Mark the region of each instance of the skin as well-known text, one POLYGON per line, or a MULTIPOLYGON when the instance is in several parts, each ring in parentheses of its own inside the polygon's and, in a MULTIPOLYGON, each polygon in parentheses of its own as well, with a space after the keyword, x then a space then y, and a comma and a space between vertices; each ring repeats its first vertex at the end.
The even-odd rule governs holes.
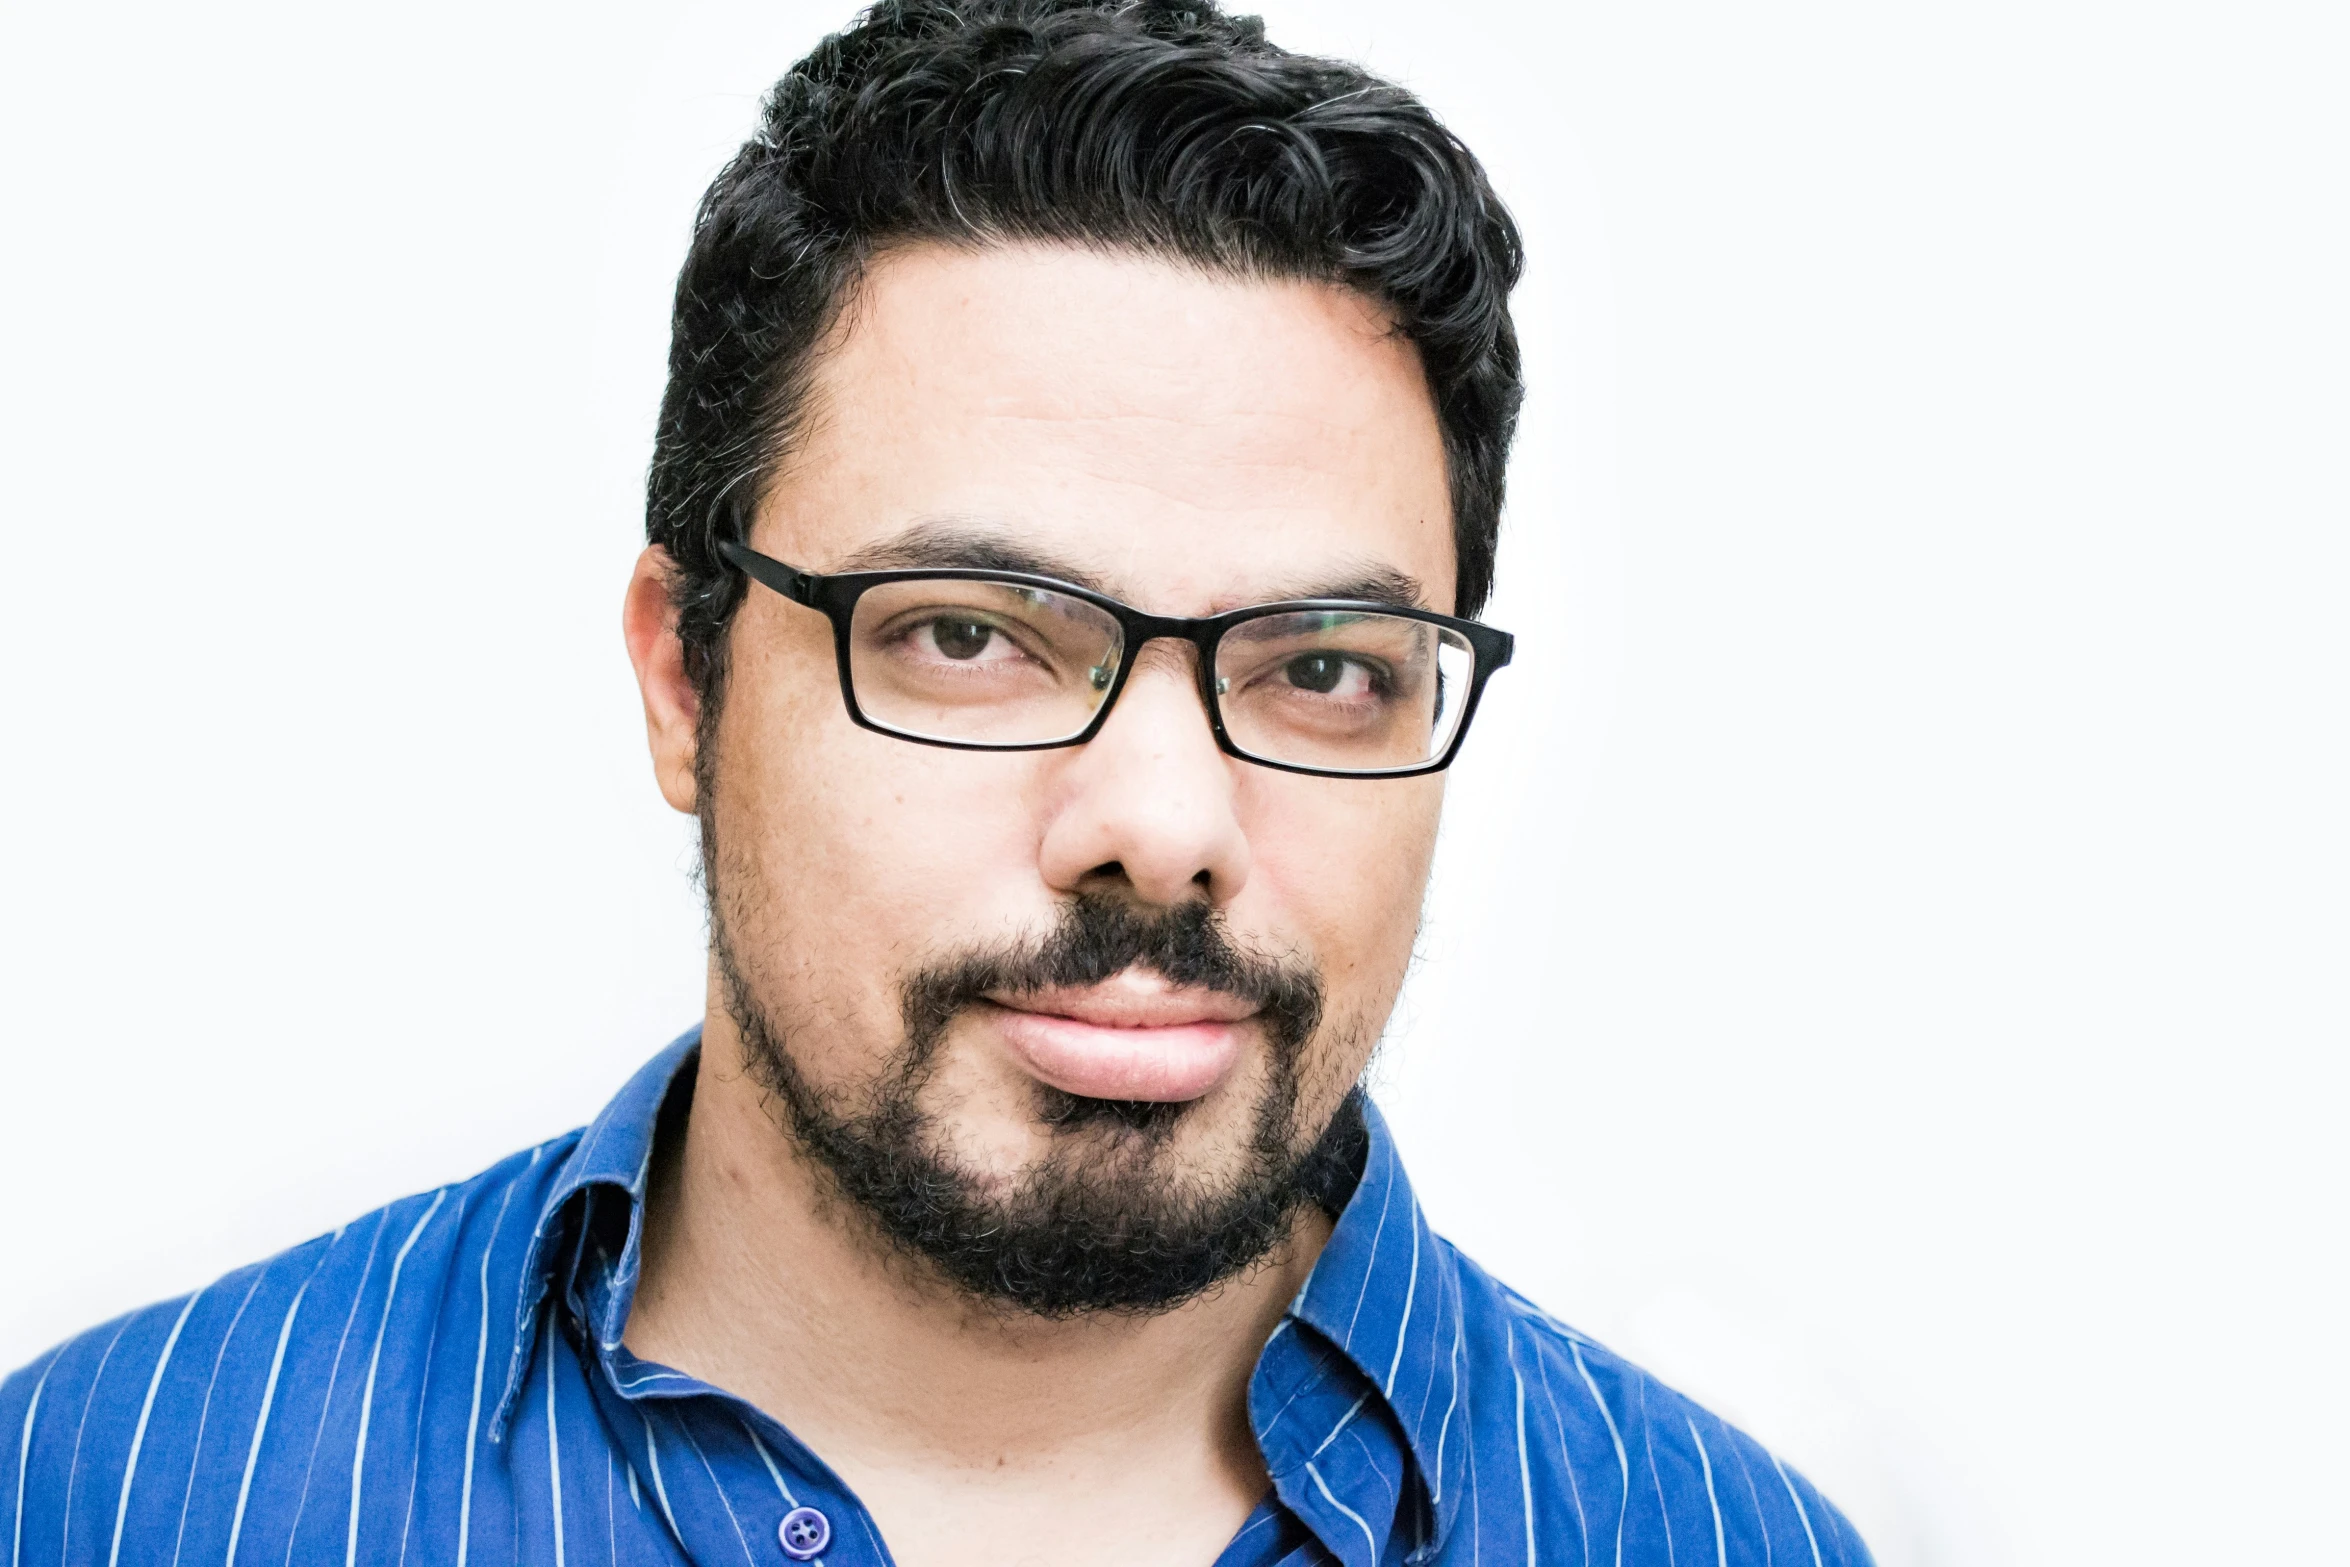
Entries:
MULTIPOLYGON (((1143 257, 1044 247, 922 248, 876 261, 819 357, 809 426, 761 499, 751 544, 793 566, 835 572, 927 526, 977 531, 1081 571, 1106 591, 1151 612, 1197 616, 1383 575, 1403 579, 1427 608, 1452 608, 1454 571, 1444 452, 1419 361, 1373 303, 1335 286, 1212 276, 1143 257)), ((1216 749, 1184 645, 1150 643, 1103 731, 1084 747, 995 755, 924 747, 856 728, 843 709, 827 620, 755 586, 735 620, 713 779, 718 897, 746 979, 816 1087, 852 1107, 902 1043, 898 983, 918 964, 1047 927, 1059 903, 1084 888, 1159 906, 1206 900, 1244 946, 1311 962, 1326 984, 1326 1019, 1303 1060, 1302 1128, 1318 1131, 1366 1063, 1408 965, 1438 825, 1443 780, 1326 780, 1259 768, 1216 749)), ((983 1306, 894 1250, 832 1193, 749 1074, 714 976, 699 1081, 685 1136, 665 1142, 649 1197, 644 1274, 626 1334, 631 1349, 752 1399, 821 1453, 866 1504, 903 1567, 989 1561, 1204 1564, 1221 1552, 1269 1484, 1246 1421, 1245 1387, 1259 1351, 1328 1235, 1312 1213, 1268 1263, 1173 1311, 1049 1322, 983 1306)), ((1182 1173, 1215 1179, 1234 1169, 1267 1074, 1262 1032, 1245 1018, 1194 1019, 1224 1043, 1218 1072, 1196 1070, 1197 1027, 1156 1056, 1146 1030, 1096 1038, 1081 1019, 1182 1021, 1187 1006, 1154 976, 1128 973, 1087 996, 1007 997, 1029 1012, 974 1008, 950 1026, 924 1099, 957 1162, 986 1181, 1011 1181, 1057 1139, 1035 1112, 1043 1069, 1161 1086, 1153 1096, 1191 1101, 1163 1155, 1182 1173)), ((696 810, 696 702, 674 631, 664 554, 640 559, 624 610, 660 788, 678 811, 696 810)))

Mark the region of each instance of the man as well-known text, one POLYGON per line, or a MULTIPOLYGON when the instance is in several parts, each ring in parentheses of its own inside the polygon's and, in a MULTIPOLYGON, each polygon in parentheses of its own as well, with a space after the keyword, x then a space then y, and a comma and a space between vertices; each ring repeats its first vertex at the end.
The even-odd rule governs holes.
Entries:
POLYGON ((10 1562, 788 1563, 1867 1562, 1848 1524, 1754 1443, 1500 1287, 1428 1229, 1360 1077, 1406 973, 1449 764, 1511 639, 1470 619, 1486 597, 1519 373, 1507 304, 1518 240, 1476 163, 1409 95, 1348 67, 1290 57, 1197 0, 905 0, 822 45, 775 89, 760 130, 707 195, 677 294, 671 374, 625 625, 664 797, 700 818, 712 937, 708 1021, 653 1061, 591 1126, 59 1348, 0 1388, 10 1562))

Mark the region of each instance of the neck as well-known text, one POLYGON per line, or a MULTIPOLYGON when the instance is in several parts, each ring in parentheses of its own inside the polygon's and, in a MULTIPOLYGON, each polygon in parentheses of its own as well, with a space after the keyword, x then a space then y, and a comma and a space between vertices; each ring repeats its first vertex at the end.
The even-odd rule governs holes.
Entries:
POLYGON ((1181 1306, 1149 1315, 1097 1313, 1051 1321, 979 1303, 888 1243, 784 1132, 743 1064, 735 1033, 713 1008, 683 1137, 664 1136, 648 1189, 642 1276, 625 1334, 631 1351, 742 1396, 780 1421, 846 1479, 877 1518, 901 1562, 949 1558, 976 1505, 992 1512, 1089 1507, 1130 1523, 1170 1497, 1196 1512, 1207 1498, 1225 1536, 1264 1492, 1267 1481, 1248 1420, 1245 1391, 1257 1357, 1329 1235, 1326 1218, 1309 1209, 1268 1262, 1181 1306), (939 1521, 937 1552, 921 1547, 939 1521))

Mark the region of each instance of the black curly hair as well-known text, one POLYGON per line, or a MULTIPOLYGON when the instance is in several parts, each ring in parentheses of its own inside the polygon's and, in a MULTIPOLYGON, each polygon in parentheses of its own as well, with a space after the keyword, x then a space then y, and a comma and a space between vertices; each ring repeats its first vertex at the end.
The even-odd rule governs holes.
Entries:
POLYGON ((910 243, 1058 242, 1139 250, 1237 275, 1336 281, 1380 302, 1421 356, 1446 449, 1457 553, 1457 613, 1474 615, 1490 593, 1507 451, 1523 391, 1508 298, 1521 270, 1520 236, 1475 159, 1409 92, 1345 63, 1294 55, 1269 44, 1259 19, 1226 15, 1210 0, 883 0, 792 68, 766 97, 759 128, 705 193, 676 292, 669 374, 648 481, 647 536, 675 560, 672 586, 688 668, 711 723, 724 685, 726 631, 744 588, 717 545, 743 538, 763 487, 795 435, 817 346, 863 266, 885 247, 910 243))

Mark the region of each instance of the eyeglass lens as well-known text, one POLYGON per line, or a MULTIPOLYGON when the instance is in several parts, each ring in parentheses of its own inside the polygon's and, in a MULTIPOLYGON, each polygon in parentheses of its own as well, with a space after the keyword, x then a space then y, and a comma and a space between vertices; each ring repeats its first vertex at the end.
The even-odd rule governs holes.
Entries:
POLYGON ((1215 649, 1215 686, 1226 731, 1241 750, 1264 759, 1335 771, 1380 772, 1419 766, 1441 754, 1450 743, 1474 663, 1474 652, 1458 634, 1422 621, 1371 612, 1321 610, 1272 614, 1239 623, 1227 631, 1215 649))
MULTIPOLYGON (((1113 685, 1126 650, 1119 621, 1087 600, 1040 588, 1002 582, 941 578, 877 583, 858 599, 849 632, 851 682, 859 707, 872 722, 907 735, 977 745, 1038 745, 1071 739, 1088 727, 1113 685)), ((1266 760, 1332 771, 1378 772, 1417 767, 1443 754, 1457 729, 1474 667, 1474 651, 1458 632, 1377 611, 1315 611, 1273 613, 1231 626, 1217 646, 1213 685, 1225 730, 1240 750, 1266 760)))

